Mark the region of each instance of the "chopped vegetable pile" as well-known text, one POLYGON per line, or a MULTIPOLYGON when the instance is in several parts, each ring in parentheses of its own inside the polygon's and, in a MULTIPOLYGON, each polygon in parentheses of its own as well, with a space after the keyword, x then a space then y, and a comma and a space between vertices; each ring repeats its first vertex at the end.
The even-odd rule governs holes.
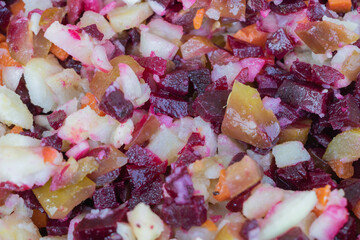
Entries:
POLYGON ((360 7, 356 1, 346 0, 49 0, 0 0, 0 240, 290 240, 354 240, 360 238, 360 190, 360 7))

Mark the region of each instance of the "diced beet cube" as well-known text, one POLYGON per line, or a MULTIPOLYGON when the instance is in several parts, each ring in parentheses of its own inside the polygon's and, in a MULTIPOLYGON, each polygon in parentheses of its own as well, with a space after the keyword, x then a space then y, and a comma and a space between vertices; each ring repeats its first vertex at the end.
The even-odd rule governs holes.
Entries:
POLYGON ((126 220, 127 207, 123 209, 116 209, 111 213, 106 215, 105 217, 101 217, 101 213, 99 216, 92 216, 86 219, 86 217, 82 220, 75 226, 74 233, 74 239, 78 240, 99 239, 111 239, 109 238, 112 234, 116 233, 117 223, 126 220))
POLYGON ((309 239, 306 235, 301 229, 300 227, 294 227, 292 228, 284 234, 279 237, 278 240, 309 240, 309 239))
POLYGON ((141 167, 133 165, 127 165, 126 167, 130 177, 130 181, 132 184, 134 188, 140 188, 147 184, 149 184, 154 178, 160 174, 165 173, 167 165, 167 161, 164 162, 157 166, 151 166, 141 167))
POLYGON ((278 110, 279 111, 275 114, 279 122, 281 127, 284 127, 293 123, 297 120, 303 116, 303 115, 300 109, 297 109, 283 102, 280 102, 278 110))
POLYGON ((63 143, 61 138, 55 133, 56 134, 51 135, 47 137, 42 138, 42 146, 49 146, 54 148, 59 151, 63 150, 62 149, 62 143, 63 143))
POLYGON ((259 226, 260 228, 258 221, 255 219, 251 220, 249 220, 245 221, 245 222, 242 226, 241 230, 240 231, 240 236, 245 240, 251 240, 251 232, 254 231, 259 231, 259 226))
POLYGON ((40 126, 35 123, 34 124, 33 129, 31 131, 27 130, 21 132, 20 134, 25 136, 34 137, 32 138, 42 139, 42 136, 43 132, 47 130, 48 129, 44 129, 46 128, 40 126))
POLYGON ((189 230, 193 226, 200 226, 206 221, 207 217, 207 210, 205 206, 204 197, 202 196, 193 196, 190 203, 184 204, 178 204, 171 198, 165 198, 162 210, 162 216, 164 221, 171 226, 176 227, 181 227, 186 230, 189 230))
POLYGON ((198 146, 204 146, 205 144, 205 137, 204 137, 200 135, 202 134, 198 133, 193 132, 190 136, 188 140, 187 145, 191 147, 198 146))
POLYGON ((115 190, 114 186, 108 185, 96 190, 93 195, 93 200, 95 208, 100 209, 111 208, 115 208, 119 206, 119 204, 116 197, 115 190))
POLYGON ((116 169, 107 173, 96 178, 95 182, 97 187, 102 186, 103 186, 112 182, 118 178, 120 174, 121 170, 119 167, 118 169, 116 169))
POLYGON ((260 57, 264 56, 264 54, 262 48, 262 47, 251 44, 241 40, 235 38, 230 35, 228 35, 227 40, 229 45, 233 52, 234 56, 241 58, 256 57, 260 57))
POLYGON ((282 15, 288 15, 288 14, 297 12, 307 7, 303 0, 283 0, 280 4, 276 5, 272 2, 270 4, 270 9, 275 13, 282 15))
POLYGON ((317 83, 318 84, 325 84, 330 85, 344 78, 344 76, 342 73, 335 69, 329 66, 323 65, 324 66, 319 66, 315 64, 313 65, 312 74, 313 72, 312 77, 313 82, 317 83))
POLYGON ((249 188, 233 198, 233 199, 228 202, 226 206, 227 209, 232 212, 241 212, 243 208, 243 203, 250 197, 251 193, 251 192, 254 188, 254 187, 258 185, 259 184, 255 184, 255 185, 249 188))
POLYGON ((15 93, 19 95, 21 100, 28 108, 31 113, 35 116, 35 115, 39 115, 43 110, 42 108, 31 103, 30 95, 29 94, 24 77, 22 76, 17 87, 15 91, 15 93))
POLYGON ((132 116, 133 111, 133 107, 132 103, 128 100, 126 100, 122 91, 118 89, 113 89, 113 91, 109 91, 109 89, 113 87, 111 86, 110 86, 103 96, 99 105, 99 109, 114 118, 120 122, 124 122, 125 121, 132 116))
POLYGON ((49 124, 52 128, 56 130, 60 128, 63 124, 63 123, 67 116, 65 112, 66 111, 60 110, 56 110, 58 111, 54 111, 54 112, 47 116, 47 121, 48 119, 49 124))
POLYGON ((311 22, 320 21, 322 21, 323 16, 325 15, 329 17, 330 14, 326 14, 327 11, 325 6, 321 5, 319 2, 312 0, 308 2, 310 3, 309 4, 306 13, 307 16, 311 22))
POLYGON ((333 188, 336 188, 336 183, 331 179, 331 175, 327 173, 321 169, 315 167, 313 161, 309 161, 301 162, 294 165, 281 168, 277 169, 275 173, 275 177, 274 181, 275 181, 278 187, 289 190, 310 190, 314 188, 323 187, 328 184, 333 188))
POLYGON ((227 101, 230 91, 226 90, 213 90, 209 91, 206 91, 195 99, 193 106, 194 111, 204 120, 218 126, 222 123, 225 113, 227 101))
POLYGON ((294 47, 291 41, 286 34, 283 28, 281 28, 275 32, 271 35, 268 38, 266 42, 266 49, 268 53, 273 55, 278 59, 282 59, 286 54, 294 49, 294 47))
POLYGON ((100 42, 103 39, 104 35, 103 33, 98 30, 100 29, 98 29, 96 24, 92 24, 90 25, 89 25, 83 28, 82 29, 92 37, 95 39, 99 40, 100 42))
POLYGON ((181 166, 183 167, 178 167, 173 170, 172 174, 168 176, 165 180, 166 182, 164 186, 170 196, 174 199, 177 204, 183 204, 190 203, 191 201, 192 196, 194 192, 193 183, 190 175, 189 174, 186 166, 181 166))
POLYGON ((119 182, 115 182, 111 184, 114 186, 116 195, 118 200, 121 202, 119 203, 125 203, 127 200, 129 196, 129 188, 125 182, 126 181, 123 181, 119 182))
POLYGON ((69 227, 70 221, 71 219, 64 220, 52 219, 48 219, 46 229, 48 235, 51 236, 60 236, 67 235, 69 227))
POLYGON ((338 187, 343 189, 345 193, 345 198, 347 199, 348 203, 348 207, 351 209, 356 206, 360 199, 360 179, 350 178, 342 181, 341 182, 338 186, 338 187))
POLYGON ((295 73, 296 77, 304 81, 308 81, 311 80, 312 76, 312 69, 311 64, 303 62, 298 61, 294 61, 291 67, 291 72, 295 73))
POLYGON ((59 61, 60 65, 64 68, 70 68, 74 69, 76 73, 80 74, 81 69, 82 67, 82 63, 79 61, 74 60, 70 55, 65 61, 59 61))
POLYGON ((79 18, 84 9, 84 5, 82 0, 67 0, 67 9, 68 7, 67 19, 70 24, 75 24, 79 18))
POLYGON ((266 0, 250 0, 252 1, 248 1, 248 6, 252 9, 256 11, 266 10, 269 9, 270 5, 269 7, 269 2, 266 0))
POLYGON ((281 99, 283 101, 295 107, 299 107, 303 110, 308 112, 317 114, 320 116, 325 116, 327 104, 329 96, 329 91, 318 87, 309 83, 302 82, 298 81, 289 81, 287 80, 282 83, 277 92, 277 94, 281 99))
POLYGON ((256 76, 255 81, 256 81, 258 85, 258 89, 277 89, 278 87, 278 83, 275 79, 270 76, 260 74, 256 76))
POLYGON ((177 70, 175 71, 170 73, 166 75, 162 78, 160 80, 159 86, 169 92, 176 95, 182 96, 187 94, 189 89, 189 79, 187 71, 181 70, 177 70))
POLYGON ((279 87, 285 80, 295 80, 296 78, 295 74, 287 71, 283 69, 276 65, 275 66, 269 65, 267 65, 264 69, 264 74, 271 77, 277 81, 279 87))
POLYGON ((188 146, 185 146, 181 151, 179 154, 180 154, 178 158, 174 164, 174 167, 187 166, 196 161, 201 159, 201 155, 196 152, 195 152, 193 148, 188 146))
POLYGON ((329 118, 328 120, 331 125, 333 129, 340 129, 345 126, 358 127, 360 126, 360 111, 359 107, 356 102, 356 101, 352 95, 348 94, 344 98, 340 99, 334 103, 330 104, 328 108, 328 114, 329 118))
POLYGON ((167 61, 164 59, 160 57, 155 56, 153 57, 135 57, 135 60, 143 67, 148 71, 153 74, 156 74, 160 76, 164 75, 166 70, 167 65, 167 61))
MULTIPOLYGON (((183 26, 183 32, 187 32, 193 29, 193 20, 195 16, 197 9, 193 8, 191 8, 186 11, 182 14, 177 13, 183 8, 183 7, 181 3, 179 4, 175 4, 167 11, 165 16, 165 20, 177 25, 183 26)), ((170 0, 166 0, 164 1, 168 1, 170 0)))
POLYGON ((195 90, 200 94, 204 92, 207 86, 211 84, 212 83, 211 79, 211 75, 210 70, 206 68, 202 68, 202 69, 188 71, 188 76, 190 81, 193 85, 195 90))
POLYGON ((41 212, 45 212, 38 200, 32 191, 33 190, 27 190, 18 193, 21 198, 23 198, 25 204, 28 208, 33 209, 37 209, 41 211, 41 212))
POLYGON ((129 164, 133 164, 139 166, 154 166, 162 164, 162 160, 149 150, 141 147, 137 145, 133 145, 127 152, 126 154, 128 157, 128 162, 129 164))
POLYGON ((154 112, 157 113, 167 114, 168 115, 175 118, 179 118, 184 117, 188 115, 188 104, 185 100, 178 98, 163 95, 157 94, 152 94, 150 97, 150 102, 154 108, 154 112))
POLYGON ((349 240, 356 239, 357 233, 356 228, 357 230, 355 218, 349 215, 348 220, 345 224, 339 231, 335 237, 334 240, 349 240))
POLYGON ((11 13, 11 12, 4 1, 0 1, 0 28, 5 31, 10 21, 11 13))
POLYGON ((128 207, 131 209, 135 207, 138 203, 142 202, 148 205, 155 205, 160 203, 163 197, 163 193, 162 188, 163 184, 163 180, 158 176, 150 183, 145 185, 142 187, 131 191, 131 197, 128 202, 128 207))

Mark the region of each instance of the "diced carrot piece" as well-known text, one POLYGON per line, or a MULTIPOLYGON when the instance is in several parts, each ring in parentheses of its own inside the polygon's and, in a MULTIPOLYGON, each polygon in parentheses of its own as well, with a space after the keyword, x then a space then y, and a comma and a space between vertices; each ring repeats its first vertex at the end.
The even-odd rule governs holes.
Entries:
POLYGON ((195 16, 193 20, 193 23, 194 29, 200 29, 202 24, 205 12, 205 9, 203 8, 199 9, 198 9, 195 16))
POLYGON ((21 64, 17 62, 12 58, 11 57, 9 51, 8 44, 5 42, 1 42, 0 45, 0 66, 5 67, 13 66, 17 66, 20 67, 21 65, 21 64))
POLYGON ((54 44, 52 44, 50 50, 50 52, 54 54, 57 58, 63 61, 67 59, 66 58, 70 55, 68 53, 54 44))
POLYGON ((328 6, 330 10, 332 10, 336 12, 345 13, 350 11, 352 6, 352 4, 351 0, 329 0, 328 2, 328 6))
POLYGON ((94 95, 92 93, 88 92, 81 100, 81 108, 86 108, 84 107, 88 106, 93 110, 100 116, 105 116, 106 114, 98 108, 98 101, 94 95))
POLYGON ((215 199, 218 201, 224 201, 230 199, 230 192, 226 184, 226 171, 227 170, 223 169, 220 171, 220 175, 219 180, 215 188, 215 192, 213 194, 214 199, 215 199))
POLYGON ((258 30, 256 24, 253 24, 241 29, 233 35, 236 38, 255 45, 264 47, 266 42, 268 33, 258 30))
POLYGON ((316 195, 317 195, 318 201, 322 206, 326 206, 326 205, 328 201, 331 190, 331 189, 330 185, 326 185, 325 187, 315 189, 316 195))
POLYGON ((43 146, 42 153, 44 158, 44 162, 46 163, 49 162, 51 163, 56 159, 57 155, 57 151, 55 149, 51 147, 45 146, 44 148, 43 146))
POLYGON ((0 35, 0 42, 5 42, 6 39, 5 35, 1 34, 0 35))
POLYGON ((352 164, 352 162, 343 163, 343 162, 336 160, 337 161, 332 161, 328 162, 329 166, 331 167, 338 177, 345 179, 350 178, 354 175, 354 168, 352 164))
POLYGON ((217 227, 216 225, 212 220, 208 219, 202 224, 202 227, 204 227, 208 229, 210 231, 217 231, 217 227))
POLYGON ((25 5, 24 2, 22 0, 18 0, 10 6, 10 9, 13 15, 17 15, 20 11, 25 11, 25 7, 24 9, 25 5))
POLYGON ((11 129, 10 133, 13 133, 18 134, 24 131, 23 130, 20 126, 15 126, 11 129))

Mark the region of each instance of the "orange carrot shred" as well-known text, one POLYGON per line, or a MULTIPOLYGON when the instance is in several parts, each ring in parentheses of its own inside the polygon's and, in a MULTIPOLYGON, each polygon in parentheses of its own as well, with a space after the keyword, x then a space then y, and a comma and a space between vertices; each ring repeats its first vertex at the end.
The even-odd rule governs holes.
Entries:
POLYGON ((8 48, 8 44, 5 42, 1 42, 0 40, 0 56, 1 54, 0 61, 0 85, 4 85, 4 83, 2 77, 2 71, 4 67, 8 67, 15 66, 20 67, 21 65, 21 64, 17 62, 11 57, 8 48))
POLYGON ((88 106, 93 110, 100 116, 105 116, 106 114, 99 109, 98 106, 98 101, 94 95, 92 93, 88 92, 81 100, 81 108, 86 108, 84 107, 88 106))
POLYGON ((350 11, 352 6, 352 4, 351 0, 329 0, 328 2, 328 6, 330 10, 332 10, 336 12, 345 13, 350 11))
POLYGON ((202 24, 205 12, 205 9, 203 8, 199 9, 198 9, 195 16, 193 20, 193 23, 194 29, 200 29, 202 24))
POLYGON ((24 9, 25 5, 24 2, 22 0, 18 0, 10 6, 10 9, 13 15, 17 15, 20 11, 25 11, 25 7, 24 9))
POLYGON ((233 35, 236 38, 255 45, 264 47, 266 42, 268 33, 258 30, 256 24, 253 24, 241 29, 233 35))
POLYGON ((18 134, 24 131, 23 130, 20 126, 14 126, 10 131, 10 133, 18 134))
POLYGON ((326 185, 325 187, 315 189, 316 194, 318 199, 318 201, 322 206, 326 206, 331 190, 330 185, 326 185))
POLYGON ((220 175, 219 180, 215 188, 215 192, 213 194, 214 199, 215 199, 218 201, 224 201, 230 199, 230 192, 226 184, 226 171, 227 170, 223 169, 220 171, 220 175))
POLYGON ((66 58, 70 55, 68 53, 54 44, 52 44, 50 50, 50 52, 54 54, 57 58, 63 61, 67 59, 66 58))
POLYGON ((212 220, 208 219, 202 224, 202 227, 204 227, 208 229, 210 231, 217 231, 217 227, 216 225, 212 220))
POLYGON ((44 162, 46 163, 48 162, 53 163, 57 156, 57 152, 54 148, 46 146, 42 149, 42 153, 44 158, 44 162))

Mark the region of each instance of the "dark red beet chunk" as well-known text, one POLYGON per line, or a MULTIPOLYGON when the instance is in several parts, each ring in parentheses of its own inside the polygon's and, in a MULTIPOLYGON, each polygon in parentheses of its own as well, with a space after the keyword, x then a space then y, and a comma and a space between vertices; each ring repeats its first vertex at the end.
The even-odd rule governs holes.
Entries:
POLYGON ((356 239, 357 234, 356 229, 356 223, 355 219, 351 216, 350 217, 349 215, 348 220, 345 224, 339 231, 335 237, 334 240, 349 240, 356 239))
POLYGON ((265 0, 252 0, 247 2, 249 7, 254 10, 257 11, 265 10, 269 9, 270 5, 269 7, 269 2, 265 0))
POLYGON ((251 193, 251 192, 257 184, 249 188, 243 192, 236 196, 231 200, 227 203, 226 207, 229 211, 234 212, 241 212, 243 208, 243 203, 250 197, 251 193))
POLYGON ((177 204, 186 204, 191 202, 191 198, 194 192, 194 190, 192 180, 190 175, 189 174, 186 166, 182 166, 184 167, 178 167, 173 170, 172 174, 168 176, 165 180, 166 182, 164 186, 170 196, 174 199, 177 204))
POLYGON ((59 61, 60 65, 64 68, 71 68, 75 70, 79 75, 82 67, 82 63, 73 59, 70 55, 65 61, 59 61))
POLYGON ((273 55, 278 59, 282 59, 286 54, 294 49, 293 45, 291 41, 286 34, 283 28, 281 28, 275 32, 271 35, 268 38, 266 42, 266 49, 268 53, 273 55))
POLYGON ((228 96, 231 92, 227 90, 210 90, 212 91, 207 91, 197 97, 194 102, 193 107, 194 111, 204 120, 213 124, 216 126, 220 126, 223 120, 225 113, 228 96))
POLYGON ((345 196, 348 202, 348 206, 350 210, 351 209, 356 206, 356 205, 360 199, 360 179, 350 178, 342 181, 341 182, 338 187, 343 189, 345 193, 345 196))
POLYGON ((189 89, 189 79, 187 71, 181 70, 177 70, 168 74, 160 80, 159 86, 169 92, 176 95, 182 96, 187 94, 189 89))
POLYGON ((296 77, 304 81, 311 81, 312 75, 312 69, 311 64, 303 62, 298 61, 294 61, 291 67, 291 72, 295 73, 296 77))
POLYGON ((113 117, 120 122, 124 122, 125 121, 132 116, 133 111, 133 107, 132 103, 124 98, 124 95, 121 90, 117 89, 113 89, 115 90, 109 92, 108 89, 102 98, 100 103, 99 105, 99 109, 101 110, 112 117, 113 117))
POLYGON ((68 11, 67 15, 67 19, 70 24, 72 24, 76 23, 80 16, 83 11, 84 7, 83 2, 82 0, 67 0, 67 6, 69 10, 68 11))
POLYGON ((102 186, 103 186, 112 182, 118 178, 120 174, 121 171, 120 168, 118 168, 103 175, 96 178, 95 182, 97 187, 102 186))
POLYGON ((41 140, 42 139, 42 135, 45 130, 46 132, 46 129, 40 126, 35 123, 34 122, 34 126, 32 130, 31 131, 29 130, 24 130, 24 131, 20 133, 22 135, 31 137, 36 138, 41 140))
POLYGON ((356 102, 356 101, 352 95, 348 94, 342 99, 340 99, 334 103, 330 104, 328 108, 329 123, 330 123, 333 129, 340 129, 347 126, 356 127, 360 126, 360 111, 359 107, 356 102))
POLYGON ((66 111, 60 110, 56 110, 58 111, 54 111, 54 112, 47 116, 47 121, 48 119, 49 124, 52 128, 56 130, 60 128, 63 124, 63 123, 67 116, 65 112, 66 111))
POLYGON ((240 231, 240 236, 243 237, 244 240, 251 240, 250 237, 251 236, 250 232, 254 230, 257 231, 258 231, 259 227, 258 221, 255 219, 251 220, 247 220, 242 226, 242 227, 240 231))
POLYGON ((104 35, 103 33, 98 30, 100 29, 98 29, 96 24, 92 24, 90 25, 89 25, 83 28, 82 29, 92 37, 100 41, 103 39, 104 35))
POLYGON ((272 1, 270 4, 270 9, 274 12, 281 15, 288 15, 288 14, 297 12, 307 7, 303 0, 283 0, 281 4, 277 5, 275 5, 272 1))
POLYGON ((323 65, 324 66, 319 66, 314 64, 312 68, 313 68, 312 71, 313 72, 312 77, 313 82, 322 85, 320 84, 325 84, 330 85, 344 78, 344 75, 337 70, 329 66, 323 65))
POLYGON ((135 207, 138 203, 142 202, 148 205, 155 205, 160 203, 163 197, 163 193, 162 188, 163 184, 163 180, 158 176, 149 183, 140 188, 135 189, 131 191, 131 197, 128 202, 128 207, 131 209, 135 207))
POLYGON ((230 35, 228 35, 227 40, 229 45, 233 52, 234 56, 241 58, 256 57, 260 57, 264 56, 264 54, 262 48, 262 47, 251 44, 241 40, 235 38, 230 35))
POLYGON ((157 156, 149 150, 141 147, 137 145, 133 145, 127 152, 126 154, 128 157, 128 163, 143 167, 147 167, 160 165, 163 163, 162 162, 158 156, 157 156))
POLYGON ((63 220, 52 219, 48 219, 46 229, 48 235, 51 236, 60 236, 67 235, 71 219, 63 220))
POLYGON ((45 212, 41 205, 32 191, 33 190, 27 190, 18 193, 20 197, 22 197, 26 206, 31 209, 37 209, 41 211, 41 212, 45 212))
POLYGON ((22 76, 17 87, 15 91, 15 93, 19 95, 21 100, 28 108, 30 112, 34 115, 38 115, 43 112, 41 111, 43 110, 42 108, 31 103, 31 101, 24 77, 22 76))
POLYGON ((200 133, 197 133, 193 132, 190 136, 188 140, 187 145, 191 147, 198 146, 204 146, 205 144, 205 137, 201 136, 200 133))
POLYGON ((46 137, 42 138, 42 142, 41 140, 42 146, 49 146, 54 148, 59 151, 61 151, 62 147, 62 140, 57 134, 53 134, 53 135, 46 137))
POLYGON ((179 118, 184 117, 188 115, 188 104, 185 100, 178 98, 166 96, 158 94, 152 94, 150 97, 150 103, 152 104, 155 113, 167 114, 168 115, 175 118, 179 118))
POLYGON ((127 208, 122 209, 117 209, 112 213, 103 218, 99 216, 90 218, 85 218, 78 223, 75 227, 74 234, 74 240, 78 240, 101 239, 111 239, 110 236, 116 233, 117 222, 120 222, 126 220, 126 216, 127 208))
POLYGON ((204 205, 205 204, 203 196, 193 196, 190 203, 184 204, 178 204, 171 198, 165 198, 162 210, 162 216, 164 221, 171 226, 176 227, 181 227, 186 230, 189 230, 193 226, 200 226, 206 221, 207 215, 207 210, 204 205))
POLYGON ((11 12, 7 7, 5 2, 4 1, 0 1, 0 28, 5 31, 10 21, 11 13, 11 12))
POLYGON ((192 147, 184 147, 179 154, 180 154, 178 158, 174 164, 174 168, 182 166, 187 166, 196 161, 196 160, 200 160, 201 158, 200 154, 196 153, 192 147))
POLYGON ((287 232, 278 238, 278 240, 308 240, 309 238, 304 233, 301 229, 300 227, 296 227, 292 228, 287 232))
POLYGON ((109 185, 102 188, 96 190, 93 195, 93 200, 95 208, 100 209, 111 208, 115 208, 119 206, 119 204, 117 201, 115 190, 114 186, 109 185))
POLYGON ((284 127, 293 123, 297 120, 301 118, 304 115, 302 111, 303 110, 297 109, 283 102, 281 102, 279 106, 279 111, 275 114, 279 122, 281 127, 284 127))
POLYGON ((325 6, 324 9, 320 3, 313 0, 311 0, 309 3, 306 14, 309 19, 311 22, 318 21, 322 21, 323 16, 325 15, 329 17, 330 14, 326 14, 325 6))
POLYGON ((208 86, 212 83, 211 79, 211 75, 210 70, 206 68, 202 68, 202 69, 188 71, 188 76, 190 81, 193 85, 195 90, 200 94, 204 92, 207 86, 208 86))
POLYGON ((282 83, 277 92, 277 94, 281 99, 283 101, 295 107, 298 107, 305 111, 317 114, 321 116, 325 116, 328 98, 329 98, 329 90, 324 90, 314 85, 308 83, 297 81, 289 81, 287 80, 282 83))
POLYGON ((156 57, 135 57, 135 60, 143 67, 148 71, 153 74, 156 74, 160 76, 164 75, 166 70, 167 62, 165 59, 158 57, 154 56, 156 57))
POLYGON ((314 188, 324 187, 325 185, 329 184, 332 188, 336 187, 336 183, 331 179, 331 175, 327 173, 321 169, 315 167, 313 161, 308 161, 304 162, 300 162, 295 165, 277 169, 273 180, 276 182, 277 186, 284 189, 293 190, 310 190, 314 188))

